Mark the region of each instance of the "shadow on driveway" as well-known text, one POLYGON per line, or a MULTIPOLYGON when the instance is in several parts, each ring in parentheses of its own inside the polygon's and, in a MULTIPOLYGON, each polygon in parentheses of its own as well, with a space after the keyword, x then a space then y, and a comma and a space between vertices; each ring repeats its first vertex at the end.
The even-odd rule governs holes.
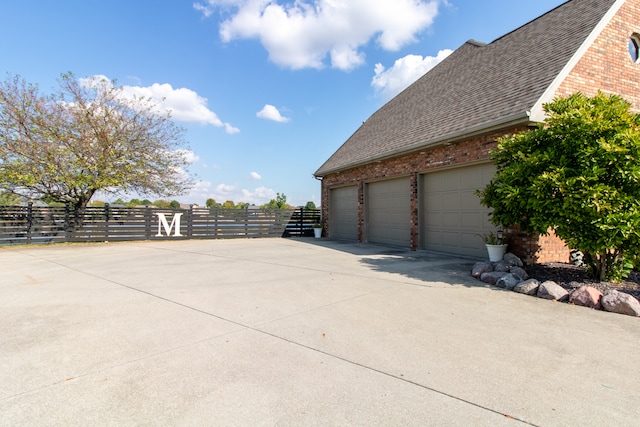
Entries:
POLYGON ((413 251, 404 248, 392 247, 368 243, 359 243, 326 239, 304 239, 307 243, 331 249, 345 252, 353 255, 362 257, 359 263, 370 268, 374 271, 398 274, 410 279, 428 282, 440 282, 453 285, 461 285, 471 287, 487 287, 489 286, 473 278, 470 274, 472 267, 479 259, 462 257, 460 256, 423 250, 413 251))

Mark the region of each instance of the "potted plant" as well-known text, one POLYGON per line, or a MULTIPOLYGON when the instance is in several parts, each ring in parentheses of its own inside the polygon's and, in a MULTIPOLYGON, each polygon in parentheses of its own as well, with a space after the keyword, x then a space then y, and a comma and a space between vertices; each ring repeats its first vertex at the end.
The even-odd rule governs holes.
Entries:
POLYGON ((500 229, 493 232, 488 233, 481 235, 481 236, 486 246, 490 261, 493 262, 502 260, 507 249, 508 244, 504 242, 503 233, 500 229))
POLYGON ((314 231, 314 237, 317 238, 321 238, 322 232, 322 224, 317 222, 312 224, 312 227, 314 231))

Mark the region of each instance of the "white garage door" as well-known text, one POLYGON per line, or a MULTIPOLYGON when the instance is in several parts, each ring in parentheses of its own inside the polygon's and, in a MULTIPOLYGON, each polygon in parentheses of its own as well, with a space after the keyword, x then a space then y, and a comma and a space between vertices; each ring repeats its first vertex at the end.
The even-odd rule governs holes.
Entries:
POLYGON ((366 200, 366 233, 368 242, 405 247, 409 247, 411 243, 410 238, 410 212, 410 178, 402 178, 371 183, 367 185, 366 200))
POLYGON ((484 188, 495 174, 495 166, 491 164, 483 164, 435 172, 423 175, 421 189, 421 236, 422 246, 426 249, 471 256, 486 257, 486 249, 479 235, 496 228, 489 223, 489 209, 481 205, 475 190, 484 188))
POLYGON ((349 186, 330 190, 330 212, 329 235, 333 239, 358 241, 358 190, 357 186, 349 186))

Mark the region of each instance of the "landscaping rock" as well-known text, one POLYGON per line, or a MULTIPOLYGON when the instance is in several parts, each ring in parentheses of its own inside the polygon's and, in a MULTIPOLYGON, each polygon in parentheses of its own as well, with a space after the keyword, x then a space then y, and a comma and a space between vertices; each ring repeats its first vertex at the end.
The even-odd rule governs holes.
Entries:
POLYGON ((502 288, 509 290, 513 290, 517 284, 523 281, 522 278, 512 273, 509 273, 499 278, 496 282, 496 286, 502 288))
POLYGON ((493 267, 493 271, 504 272, 509 272, 512 267, 512 265, 507 262, 503 260, 504 261, 499 261, 494 263, 493 267))
POLYGON ((519 283, 518 283, 513 290, 516 292, 528 295, 536 295, 539 287, 540 283, 537 279, 532 278, 519 283))
POLYGON ((562 286, 551 280, 547 280, 542 283, 537 279, 528 277, 528 273, 524 270, 522 262, 515 254, 507 253, 502 261, 494 262, 479 262, 473 265, 471 275, 485 283, 527 295, 535 295, 540 298, 562 302, 569 302, 575 305, 587 307, 599 310, 603 309, 610 312, 640 317, 640 300, 633 295, 615 290, 606 290, 604 297, 601 291, 592 286, 583 286, 570 293, 562 286))
POLYGON ((529 277, 526 271, 521 267, 520 267, 515 266, 510 268, 509 272, 519 277, 520 277, 521 281, 523 280, 527 280, 529 277))
POLYGON ((497 272, 493 271, 491 272, 486 272, 481 275, 480 280, 485 283, 492 284, 490 285, 495 285, 498 280, 499 279, 504 276, 508 274, 509 273, 503 272, 497 272))
POLYGON ((506 253, 503 258, 503 260, 511 264, 511 265, 519 267, 523 267, 524 265, 521 259, 512 253, 506 253))
POLYGON ((601 303, 605 310, 610 312, 638 317, 640 314, 640 303, 634 296, 614 290, 608 290, 601 299, 601 303))
POLYGON ((478 278, 479 279, 483 273, 493 271, 493 267, 491 263, 487 262, 480 262, 475 264, 472 268, 472 270, 471 274, 474 278, 478 278))
POLYGON ((537 295, 539 298, 559 301, 563 301, 567 299, 569 294, 563 287, 552 281, 545 281, 538 287, 537 295))
POLYGON ((602 307, 600 300, 603 294, 598 290, 592 287, 588 286, 583 286, 578 289, 572 292, 569 298, 569 302, 577 305, 600 310, 602 307))

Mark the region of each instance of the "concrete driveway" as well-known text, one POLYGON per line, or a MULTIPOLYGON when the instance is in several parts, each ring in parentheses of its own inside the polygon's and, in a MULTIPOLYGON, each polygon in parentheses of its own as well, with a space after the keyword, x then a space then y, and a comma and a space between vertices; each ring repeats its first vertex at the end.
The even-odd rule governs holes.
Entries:
POLYGON ((640 418, 640 319, 556 303, 485 286, 468 275, 473 261, 427 253, 313 239, 255 239, 237 240, 114 243, 0 248, 0 426, 87 425, 392 426, 638 425, 640 418))

